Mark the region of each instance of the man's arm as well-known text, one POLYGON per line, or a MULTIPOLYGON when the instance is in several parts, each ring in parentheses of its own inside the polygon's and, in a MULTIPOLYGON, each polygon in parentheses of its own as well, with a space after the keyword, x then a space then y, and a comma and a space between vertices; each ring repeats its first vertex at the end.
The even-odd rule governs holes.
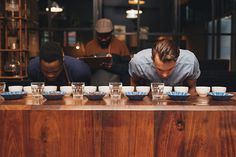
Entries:
POLYGON ((137 86, 137 81, 132 77, 131 76, 130 81, 131 86, 137 86))
POLYGON ((197 95, 196 90, 196 84, 197 80, 193 79, 187 79, 186 81, 189 87, 189 93, 192 95, 197 95))

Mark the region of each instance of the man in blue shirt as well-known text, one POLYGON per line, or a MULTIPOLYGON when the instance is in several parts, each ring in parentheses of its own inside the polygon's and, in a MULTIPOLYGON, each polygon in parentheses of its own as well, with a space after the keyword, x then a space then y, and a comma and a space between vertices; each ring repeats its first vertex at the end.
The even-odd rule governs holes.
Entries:
POLYGON ((65 56, 61 47, 58 43, 54 42, 47 42, 41 47, 39 57, 30 60, 28 68, 28 76, 31 81, 37 82, 41 81, 46 83, 46 85, 55 85, 59 86, 66 85, 70 85, 71 82, 85 82, 85 84, 89 84, 90 82, 91 74, 90 69, 86 63, 82 61, 75 58, 69 56, 65 56))
POLYGON ((200 75, 200 71, 199 64, 197 59, 193 53, 187 50, 183 50, 178 48, 172 40, 164 39, 156 42, 153 49, 145 49, 134 55, 129 64, 129 73, 131 77, 131 85, 139 85, 143 84, 148 85, 152 82, 156 81, 157 82, 162 82, 166 85, 174 86, 181 85, 186 82, 190 89, 189 93, 196 93, 195 89, 196 85, 197 79, 200 75))

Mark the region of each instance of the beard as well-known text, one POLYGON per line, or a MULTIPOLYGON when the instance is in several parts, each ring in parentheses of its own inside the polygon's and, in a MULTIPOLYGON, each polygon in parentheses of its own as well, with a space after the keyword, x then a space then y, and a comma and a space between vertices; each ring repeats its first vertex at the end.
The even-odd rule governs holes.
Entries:
POLYGON ((98 41, 98 42, 102 49, 104 49, 108 48, 109 44, 110 44, 111 40, 106 40, 108 41, 98 41))

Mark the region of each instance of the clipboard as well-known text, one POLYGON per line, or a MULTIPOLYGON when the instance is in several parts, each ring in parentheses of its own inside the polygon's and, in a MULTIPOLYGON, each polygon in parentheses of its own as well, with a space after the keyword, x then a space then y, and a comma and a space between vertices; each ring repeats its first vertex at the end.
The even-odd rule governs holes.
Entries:
POLYGON ((98 56, 94 57, 94 56, 92 57, 79 57, 79 59, 84 61, 84 62, 88 64, 91 69, 100 69, 102 63, 110 63, 112 61, 112 57, 106 56, 98 56))

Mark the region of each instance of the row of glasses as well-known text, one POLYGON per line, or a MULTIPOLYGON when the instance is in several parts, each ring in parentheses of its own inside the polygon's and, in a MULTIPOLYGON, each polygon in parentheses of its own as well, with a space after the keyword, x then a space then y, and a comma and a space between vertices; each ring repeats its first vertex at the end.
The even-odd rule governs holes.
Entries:
MULTIPOLYGON (((109 83, 110 95, 112 99, 121 99, 122 87, 122 83, 120 82, 111 82, 109 83)), ((83 82, 72 82, 72 88, 73 98, 79 98, 79 99, 83 98, 85 83, 83 82)))
MULTIPOLYGON (((110 95, 112 99, 121 99, 122 89, 122 83, 120 82, 111 82, 109 83, 110 95)), ((156 82, 152 82, 151 85, 152 98, 155 99, 161 99, 163 96, 164 87, 164 83, 156 82)), ((45 84, 44 82, 32 82, 31 84, 32 94, 33 98, 42 98, 42 94, 44 90, 45 84)), ((76 98, 83 98, 85 83, 83 82, 72 82, 71 86, 72 86, 73 97, 76 98)), ((4 82, 0 82, 0 92, 4 92, 6 87, 6 83, 4 82)))
MULTIPOLYGON (((111 82, 109 83, 110 95, 112 99, 121 99, 122 89, 122 83, 120 82, 111 82)), ((163 96, 164 87, 164 83, 156 82, 152 82, 151 84, 152 98, 155 99, 161 99, 163 96)), ((85 83, 83 82, 72 82, 71 86, 72 86, 73 99, 74 98, 79 98, 79 99, 83 98, 85 83)), ((34 98, 40 98, 42 97, 42 93, 45 85, 44 82, 32 82, 31 85, 32 90, 32 94, 34 98)))
MULTIPOLYGON (((43 82, 32 82, 31 84, 32 94, 33 98, 37 99, 38 98, 42 98, 43 90, 44 92, 45 83, 43 82)), ((83 92, 85 84, 84 82, 72 82, 71 86, 72 86, 73 97, 76 98, 82 98, 83 96, 83 92)))

